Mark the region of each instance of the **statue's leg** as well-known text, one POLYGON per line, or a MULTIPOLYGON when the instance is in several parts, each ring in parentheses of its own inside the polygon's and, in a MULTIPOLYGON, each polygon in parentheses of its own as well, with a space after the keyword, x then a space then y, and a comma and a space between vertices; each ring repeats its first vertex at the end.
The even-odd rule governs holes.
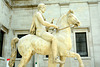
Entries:
POLYGON ((41 36, 42 38, 48 41, 52 42, 51 46, 53 58, 53 62, 61 64, 64 64, 64 62, 60 61, 57 57, 57 51, 58 53, 57 46, 57 40, 54 35, 51 34, 47 32, 44 32, 41 36))
POLYGON ((22 58, 19 65, 17 66, 20 67, 25 67, 26 65, 30 60, 33 55, 32 56, 32 51, 29 51, 29 54, 27 51, 26 55, 22 56, 22 58))
MULTIPOLYGON (((52 49, 53 59, 54 62, 58 62, 57 59, 58 61, 57 54, 57 40, 54 36, 52 39, 52 47, 51 45, 52 49)), ((60 60, 59 59, 59 61, 60 61, 60 60)))
POLYGON ((76 57, 77 58, 79 63, 79 67, 84 67, 84 65, 79 54, 77 53, 71 52, 67 52, 66 56, 69 57, 74 57, 75 58, 76 57))
MULTIPOLYGON (((60 60, 64 62, 66 61, 66 57, 60 56, 60 60)), ((64 64, 60 64, 60 66, 58 67, 64 67, 64 64)))

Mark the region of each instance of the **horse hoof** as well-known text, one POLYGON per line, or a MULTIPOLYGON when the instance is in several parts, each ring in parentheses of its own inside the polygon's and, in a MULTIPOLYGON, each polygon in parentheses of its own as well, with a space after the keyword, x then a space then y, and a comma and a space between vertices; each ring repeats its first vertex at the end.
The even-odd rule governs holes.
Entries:
POLYGON ((55 63, 60 64, 65 64, 65 62, 61 61, 58 59, 57 60, 56 58, 55 63))
POLYGON ((65 62, 61 62, 58 64, 65 64, 65 62))
POLYGON ((54 63, 60 64, 64 64, 66 63, 61 61, 60 62, 56 62, 54 63))
POLYGON ((80 64, 82 65, 79 65, 79 67, 84 67, 84 64, 80 64))

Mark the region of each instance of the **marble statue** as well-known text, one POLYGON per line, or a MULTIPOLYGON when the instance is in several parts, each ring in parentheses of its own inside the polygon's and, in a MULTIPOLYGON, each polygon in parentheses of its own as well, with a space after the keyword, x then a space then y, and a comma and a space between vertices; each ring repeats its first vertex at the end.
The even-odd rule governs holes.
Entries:
POLYGON ((31 58, 35 53, 43 55, 49 55, 48 63, 48 67, 56 67, 56 66, 59 62, 60 66, 58 67, 64 67, 64 62, 65 64, 66 57, 72 57, 77 58, 79 63, 79 67, 84 67, 84 65, 79 54, 70 51, 72 47, 71 36, 70 37, 71 33, 71 29, 69 28, 74 27, 78 27, 80 24, 79 20, 76 18, 72 10, 70 10, 65 14, 61 16, 57 23, 57 25, 51 24, 45 20, 45 19, 42 13, 44 13, 46 8, 45 6, 46 5, 42 3, 38 5, 38 12, 34 13, 33 20, 30 30, 30 34, 27 35, 21 38, 20 39, 16 37, 12 39, 11 44, 11 52, 12 50, 11 59, 9 62, 9 66, 12 67, 13 67, 15 61, 17 48, 19 52, 22 57, 22 58, 18 66, 19 67, 25 67, 28 62, 29 62, 31 58), (49 27, 53 27, 57 30, 55 31, 53 31, 52 35, 50 32, 46 32, 46 27, 51 28, 49 27), (56 57, 59 56, 60 58, 60 60, 56 57))
POLYGON ((36 27, 36 35, 44 39, 44 40, 52 42, 51 44, 53 44, 51 46, 53 57, 54 62, 59 63, 64 63, 60 61, 57 57, 57 40, 54 35, 49 33, 50 32, 46 32, 46 30, 45 25, 46 27, 50 27, 59 28, 57 26, 49 23, 50 22, 45 21, 44 17, 42 13, 44 13, 46 9, 45 4, 41 3, 38 5, 38 12, 34 13, 33 20, 30 31, 31 33, 35 31, 34 27, 36 27))

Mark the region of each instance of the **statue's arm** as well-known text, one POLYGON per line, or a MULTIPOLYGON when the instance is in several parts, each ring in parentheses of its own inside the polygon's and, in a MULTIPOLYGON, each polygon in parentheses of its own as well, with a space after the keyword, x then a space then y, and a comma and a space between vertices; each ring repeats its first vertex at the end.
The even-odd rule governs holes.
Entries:
POLYGON ((34 30, 34 22, 33 20, 30 28, 30 32, 31 34, 34 30))
POLYGON ((33 21, 31 25, 30 32, 31 32, 34 24, 33 21))
POLYGON ((45 22, 40 13, 37 13, 37 17, 40 23, 45 26, 50 27, 59 28, 55 25, 51 24, 46 21, 45 22))

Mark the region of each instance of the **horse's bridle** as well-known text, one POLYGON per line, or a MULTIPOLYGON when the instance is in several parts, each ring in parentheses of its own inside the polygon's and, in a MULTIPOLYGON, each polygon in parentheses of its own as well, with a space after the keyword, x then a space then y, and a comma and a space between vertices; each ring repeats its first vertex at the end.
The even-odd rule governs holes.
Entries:
MULTIPOLYGON (((57 32, 61 30, 63 30, 70 27, 74 27, 78 25, 73 24, 71 25, 68 23, 70 25, 60 29, 59 28, 57 29, 56 27, 56 30, 57 32)), ((53 24, 53 22, 54 18, 51 23, 53 24)), ((53 30, 53 29, 52 28, 52 30, 53 30)))
MULTIPOLYGON (((70 25, 68 21, 69 26, 64 27, 64 28, 59 29, 55 29, 58 31, 63 30, 70 27, 78 27, 78 25, 74 23, 75 24, 70 25)), ((69 16, 68 14, 67 17, 69 16)))
POLYGON ((74 25, 70 25, 68 26, 57 30, 63 30, 70 27, 74 27, 74 25))
MULTIPOLYGON (((70 25, 68 21, 69 26, 59 29, 55 29, 58 31, 63 30, 70 27, 74 27, 75 25, 74 24, 70 25)), ((68 16, 67 15, 67 17, 68 17, 68 16)))

